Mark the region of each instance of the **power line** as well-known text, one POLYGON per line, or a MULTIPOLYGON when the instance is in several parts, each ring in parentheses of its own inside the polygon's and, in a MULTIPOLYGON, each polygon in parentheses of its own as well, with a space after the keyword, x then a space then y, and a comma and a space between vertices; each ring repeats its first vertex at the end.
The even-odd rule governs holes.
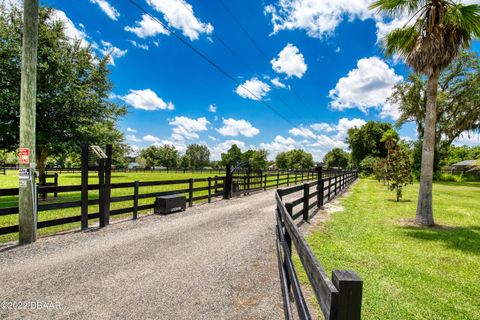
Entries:
MULTIPOLYGON (((249 40, 261 55, 268 61, 269 61, 269 59, 265 53, 254 39, 242 24, 225 4, 222 0, 218 0, 224 9, 236 23, 249 40)), ((313 109, 303 100, 299 94, 294 88, 290 87, 290 89, 298 99, 309 111, 313 113, 313 109)))
MULTIPOLYGON (((219 41, 240 63, 244 65, 244 67, 254 74, 256 74, 255 70, 249 65, 238 55, 237 55, 235 51, 228 46, 222 38, 215 33, 213 33, 213 37, 219 41)), ((284 106, 285 106, 293 113, 299 118, 301 118, 307 122, 307 119, 295 112, 295 109, 290 106, 283 98, 274 91, 271 92, 277 99, 281 101, 284 106)), ((263 51, 249 34, 241 25, 240 23, 224 5, 225 8, 240 27, 246 33, 250 40, 268 61, 268 59, 263 51)), ((194 14, 192 8, 183 0, 178 0, 190 13, 194 14)), ((305 104, 299 95, 295 91, 294 93, 303 104, 305 104)))
POLYGON ((167 25, 154 16, 144 8, 133 0, 128 0, 129 2, 145 14, 158 23, 167 30, 173 35, 181 42, 189 48, 206 61, 216 69, 234 82, 241 87, 253 97, 258 101, 262 103, 277 115, 291 125, 295 127, 300 127, 284 116, 269 104, 251 91, 246 87, 242 84, 234 77, 208 57, 185 40, 176 33, 167 25))

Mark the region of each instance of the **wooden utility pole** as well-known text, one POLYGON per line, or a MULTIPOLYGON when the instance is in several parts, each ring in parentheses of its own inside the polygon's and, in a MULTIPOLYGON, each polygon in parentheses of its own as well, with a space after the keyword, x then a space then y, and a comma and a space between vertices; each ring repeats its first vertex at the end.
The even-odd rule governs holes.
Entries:
POLYGON ((36 241, 37 229, 36 205, 35 170, 35 159, 36 92, 37 55, 38 37, 38 0, 24 0, 23 27, 22 61, 21 68, 20 122, 20 155, 19 196, 19 240, 20 244, 26 244, 36 241))

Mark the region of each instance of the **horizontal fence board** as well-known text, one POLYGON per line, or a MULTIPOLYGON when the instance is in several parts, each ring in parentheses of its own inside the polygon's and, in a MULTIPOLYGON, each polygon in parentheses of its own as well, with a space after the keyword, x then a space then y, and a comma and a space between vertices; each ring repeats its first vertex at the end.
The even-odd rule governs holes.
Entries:
POLYGON ((165 191, 142 194, 139 194, 138 197, 140 199, 151 198, 159 196, 168 195, 179 194, 188 193, 189 191, 189 189, 181 189, 177 190, 165 191))

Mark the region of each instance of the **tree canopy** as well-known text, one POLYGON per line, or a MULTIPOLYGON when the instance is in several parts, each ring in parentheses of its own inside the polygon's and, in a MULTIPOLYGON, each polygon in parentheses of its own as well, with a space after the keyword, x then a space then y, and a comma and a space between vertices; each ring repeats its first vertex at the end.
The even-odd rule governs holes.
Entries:
MULTIPOLYGON (((36 131, 37 165, 41 171, 48 156, 57 156, 70 152, 80 152, 80 144, 85 142, 91 144, 112 143, 118 151, 118 143, 123 141, 123 135, 115 127, 116 120, 125 114, 126 109, 109 101, 108 97, 112 87, 107 66, 110 57, 99 58, 94 54, 89 46, 82 45, 80 41, 74 41, 65 35, 65 26, 63 22, 54 18, 54 10, 40 7, 39 15, 36 121, 36 131)), ((22 31, 22 15, 19 9, 14 7, 7 10, 5 6, 0 5, 0 57, 0 121, 0 149, 13 150, 18 149, 19 133, 19 119, 22 31)))
MULTIPOLYGON (((449 66, 440 73, 437 102, 436 134, 435 132, 437 150, 447 147, 464 132, 480 131, 480 59, 475 52, 461 52, 452 62, 449 66)), ((416 123, 418 138, 423 139, 426 108, 427 79, 418 74, 412 73, 407 79, 395 85, 392 95, 388 99, 391 103, 399 106, 400 116, 397 122, 397 127, 409 122, 416 123)))
POLYGON ((333 148, 332 150, 327 153, 324 157, 323 161, 326 168, 334 168, 332 167, 340 168, 344 168, 348 167, 350 159, 350 157, 349 153, 340 148, 333 148))
POLYGON ((197 168, 201 168, 209 165, 210 161, 210 151, 207 146, 199 144, 190 144, 187 148, 185 155, 185 160, 188 165, 186 167, 197 168))
POLYGON ((306 169, 314 167, 315 165, 312 154, 300 149, 296 149, 288 151, 279 153, 276 157, 275 163, 277 168, 282 170, 301 169, 306 169))
POLYGON ((351 150, 351 156, 354 166, 359 167, 363 159, 369 156, 372 157, 387 157, 387 150, 384 143, 381 141, 385 132, 392 130, 398 141, 399 138, 398 133, 396 133, 390 123, 382 122, 370 121, 358 128, 356 127, 348 130, 348 136, 346 140, 351 150))
POLYGON ((139 162, 145 162, 145 167, 153 167, 158 166, 170 168, 174 168, 178 166, 180 158, 178 152, 174 146, 169 145, 165 145, 159 146, 153 145, 141 150, 140 152, 140 156, 143 160, 139 162))

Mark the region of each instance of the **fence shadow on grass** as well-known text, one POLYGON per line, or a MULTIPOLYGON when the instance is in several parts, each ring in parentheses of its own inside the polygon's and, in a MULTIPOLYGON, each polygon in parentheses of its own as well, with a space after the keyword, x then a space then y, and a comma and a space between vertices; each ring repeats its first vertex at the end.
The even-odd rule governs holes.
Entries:
POLYGON ((440 226, 431 228, 427 228, 411 226, 402 227, 405 231, 406 235, 420 240, 433 241, 443 243, 446 247, 462 251, 480 256, 480 226, 458 227, 442 227, 440 226))

